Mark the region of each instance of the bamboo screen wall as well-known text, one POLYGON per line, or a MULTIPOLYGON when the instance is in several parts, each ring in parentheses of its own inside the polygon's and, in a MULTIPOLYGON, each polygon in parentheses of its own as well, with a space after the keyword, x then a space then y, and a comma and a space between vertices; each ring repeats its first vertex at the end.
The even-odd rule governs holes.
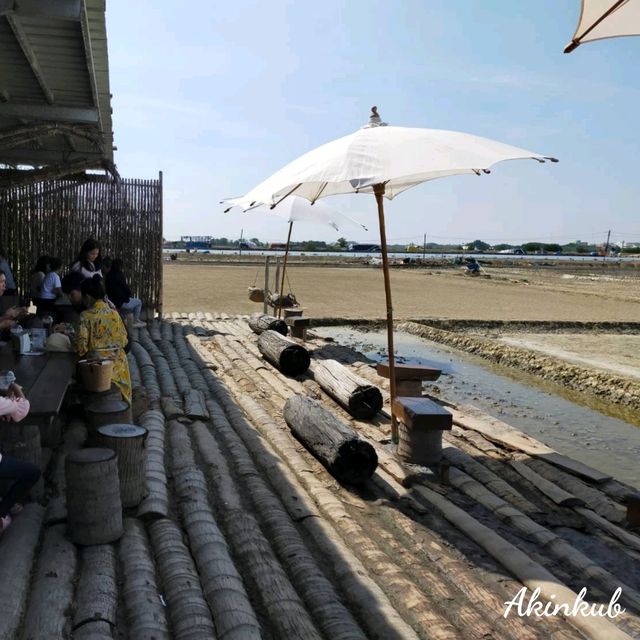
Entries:
POLYGON ((141 298, 144 306, 161 311, 162 277, 162 173, 157 180, 143 180, 121 179, 117 183, 105 176, 91 175, 42 182, 0 191, 0 245, 6 250, 20 293, 28 295, 31 270, 40 254, 60 256, 66 268, 75 257, 85 239, 92 236, 102 244, 102 255, 121 259, 134 296, 141 298))

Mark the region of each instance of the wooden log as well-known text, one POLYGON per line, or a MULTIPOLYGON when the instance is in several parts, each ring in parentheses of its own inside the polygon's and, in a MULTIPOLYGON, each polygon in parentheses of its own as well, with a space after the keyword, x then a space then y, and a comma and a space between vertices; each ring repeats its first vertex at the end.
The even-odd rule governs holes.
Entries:
POLYGON ((284 336, 288 335, 288 327, 284 320, 279 319, 273 316, 259 313, 255 313, 250 316, 248 324, 253 332, 259 335, 268 330, 276 331, 278 333, 284 336))
POLYGON ((21 636, 23 640, 47 640, 51 638, 62 638, 67 636, 68 620, 68 612, 73 601, 74 589, 73 581, 77 563, 75 546, 65 538, 65 525, 57 525, 46 529, 32 584, 29 605, 25 617, 21 636))
POLYGON ((165 611, 156 582, 156 572, 144 526, 138 519, 126 518, 124 525, 124 534, 118 544, 118 550, 122 579, 122 598, 128 630, 128 637, 138 640, 167 640, 171 637, 168 630, 165 611))
POLYGON ((91 621, 86 623, 78 629, 74 630, 73 635, 73 640, 113 640, 112 628, 110 624, 106 622, 98 620, 99 621, 91 621))
POLYGON ((580 507, 585 506, 584 502, 580 499, 541 476, 523 462, 519 460, 510 460, 508 464, 513 468, 523 477, 530 482, 536 487, 545 495, 558 505, 568 507, 580 507))
POLYGON ((283 411, 284 418, 294 434, 333 475, 343 481, 356 484, 368 480, 374 473, 378 461, 376 452, 369 443, 361 439, 355 431, 339 420, 318 402, 301 395, 294 395, 289 398, 285 404, 283 411))
POLYGON ((116 626, 116 618, 118 591, 116 580, 116 559, 114 547, 110 545, 97 545, 89 547, 83 547, 80 551, 80 571, 75 600, 75 612, 73 620, 74 638, 77 631, 89 622, 100 621, 116 626))
POLYGON ((258 348, 265 358, 282 372, 286 375, 300 375, 308 369, 310 362, 310 357, 308 352, 305 348, 275 331, 268 330, 259 335, 258 342, 258 348))
POLYGON ((151 410, 141 416, 140 423, 148 432, 146 443, 146 454, 144 466, 144 472, 146 491, 146 496, 138 510, 138 517, 146 520, 167 517, 168 511, 168 501, 167 480, 164 459, 165 421, 161 412, 151 410))
POLYGON ((18 629, 25 607, 27 595, 30 583, 31 571, 36 548, 38 544, 44 513, 44 508, 35 504, 29 504, 11 526, 0 538, 0 604, 0 638, 10 640, 18 637, 18 629))
POLYGON ((122 509, 119 486, 116 454, 110 449, 87 448, 69 453, 65 459, 66 497, 68 516, 68 532, 71 539, 77 544, 86 545, 110 543, 118 539, 122 534, 122 509))
POLYGON ((209 414, 206 408, 204 396, 203 396, 202 392, 196 389, 190 389, 188 393, 184 395, 184 400, 185 414, 190 418, 196 420, 202 419, 206 421, 209 417, 209 414))
POLYGON ((315 380, 321 387, 325 391, 350 413, 354 417, 365 419, 372 419, 383 406, 383 399, 380 389, 369 382, 351 372, 347 367, 334 360, 314 360, 311 369, 315 380))
POLYGON ((148 432, 142 427, 130 424, 112 424, 98 427, 98 446, 110 449, 116 452, 121 501, 124 508, 132 507, 139 505, 145 494, 144 469, 144 442, 148 432))
POLYGON ((204 597, 198 575, 190 554, 183 541, 181 529, 172 521, 164 519, 153 522, 149 528, 155 558, 157 563, 167 605, 168 615, 171 621, 174 634, 177 640, 184 638, 215 638, 214 626, 209 609, 204 597))
POLYGON ((171 420, 179 418, 184 417, 184 413, 183 409, 179 407, 176 403, 173 398, 167 397, 162 397, 160 400, 160 404, 166 420, 171 420))
POLYGON ((132 402, 131 409, 133 422, 137 424, 141 415, 149 410, 149 401, 147 392, 145 386, 137 386, 132 389, 132 402))

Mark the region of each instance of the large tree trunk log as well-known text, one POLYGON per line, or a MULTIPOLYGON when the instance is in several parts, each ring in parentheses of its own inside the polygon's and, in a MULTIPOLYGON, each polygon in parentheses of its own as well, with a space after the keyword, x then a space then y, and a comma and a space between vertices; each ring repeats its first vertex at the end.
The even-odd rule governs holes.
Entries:
POLYGON ((38 543, 45 509, 39 505, 29 504, 13 524, 0 538, 0 636, 3 640, 16 638, 30 582, 32 565, 36 547, 38 543))
POLYGON ((21 636, 25 640, 44 640, 67 637, 68 627, 68 611, 72 602, 74 590, 73 580, 76 569, 76 553, 74 545, 65 538, 65 525, 56 525, 46 530, 37 565, 21 636))
POLYGON ((160 598, 156 580, 156 573, 144 527, 139 520, 129 518, 125 519, 125 532, 119 543, 119 555, 122 578, 122 599, 124 603, 129 638, 140 640, 167 640, 171 637, 168 630, 164 607, 160 598))
POLYGON ((65 461, 66 493, 68 516, 68 532, 71 539, 77 544, 86 545, 110 543, 118 539, 122 534, 122 508, 120 495, 116 454, 111 449, 95 449, 89 448, 68 453, 65 461))
POLYGON ((295 435, 332 474, 345 482, 354 483, 364 482, 372 476, 377 466, 377 455, 373 447, 367 442, 359 438, 358 434, 328 411, 319 403, 305 396, 296 395, 290 397, 285 404, 283 412, 284 418, 295 435))
POLYGON ((80 552, 81 569, 76 592, 76 608, 73 622, 74 638, 79 628, 93 621, 103 621, 115 627, 117 606, 118 592, 116 580, 116 564, 115 551, 113 545, 98 545, 82 548, 80 552))
POLYGON ((353 373, 345 366, 334 360, 322 360, 313 362, 311 369, 314 378, 321 388, 325 391, 349 412, 354 418, 371 419, 382 409, 383 403, 382 393, 379 388, 353 373))
POLYGON ((260 351, 266 359, 283 373, 287 375, 299 375, 303 373, 308 369, 310 362, 310 357, 306 349, 295 342, 285 337, 274 331, 269 330, 263 332, 258 339, 258 347, 260 351))
POLYGON ((183 541, 181 529, 171 520, 158 520, 151 524, 149 528, 154 554, 158 567, 168 612, 176 639, 187 638, 215 638, 215 631, 211 614, 203 594, 198 574, 189 551, 183 541))
POLYGON ((162 413, 158 411, 149 411, 141 416, 141 425, 149 431, 146 442, 146 454, 144 468, 144 472, 147 495, 138 510, 138 517, 146 520, 167 517, 168 511, 168 496, 166 472, 164 462, 164 454, 165 422, 162 413))
POLYGON ((253 332, 257 334, 261 334, 265 331, 272 330, 277 332, 284 336, 288 335, 288 328, 284 320, 281 320, 273 316, 259 313, 255 313, 250 316, 248 323, 253 332))
POLYGON ((98 428, 98 445, 116 451, 121 500, 123 507, 131 507, 139 505, 145 494, 144 469, 144 461, 145 457, 144 442, 148 432, 144 428, 129 424, 110 424, 98 428))

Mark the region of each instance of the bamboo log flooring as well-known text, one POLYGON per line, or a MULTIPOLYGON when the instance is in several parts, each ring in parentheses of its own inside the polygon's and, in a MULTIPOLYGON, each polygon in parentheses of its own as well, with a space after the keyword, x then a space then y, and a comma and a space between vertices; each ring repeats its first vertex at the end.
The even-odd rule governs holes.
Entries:
POLYGON ((332 359, 382 392, 383 408, 370 420, 353 417, 317 385, 311 372, 291 379, 263 359, 246 316, 176 312, 133 332, 129 360, 134 388, 143 388, 150 407, 138 419, 148 430, 144 462, 145 496, 139 508, 125 510, 124 535, 114 544, 77 549, 69 540, 64 501, 64 455, 81 447, 87 434, 81 421, 69 421, 46 475, 45 506, 29 505, 0 541, 0 570, 11 579, 0 582, 0 637, 189 638, 244 640, 279 638, 341 640, 507 639, 640 638, 640 535, 626 527, 624 499, 632 489, 614 480, 593 482, 563 457, 544 459, 536 454, 540 446, 502 427, 496 438, 481 417, 455 406, 455 428, 445 435, 443 454, 450 467, 448 484, 442 484, 430 471, 400 463, 389 444, 388 384, 361 354, 310 336, 305 343, 313 361, 332 359), (295 438, 283 419, 283 405, 295 394, 309 395, 373 446, 380 464, 371 479, 357 488, 340 484, 295 438), (605 604, 619 585, 624 612, 613 620, 586 616, 503 616, 505 605, 523 589, 541 588, 541 597, 569 604, 581 587, 605 604))

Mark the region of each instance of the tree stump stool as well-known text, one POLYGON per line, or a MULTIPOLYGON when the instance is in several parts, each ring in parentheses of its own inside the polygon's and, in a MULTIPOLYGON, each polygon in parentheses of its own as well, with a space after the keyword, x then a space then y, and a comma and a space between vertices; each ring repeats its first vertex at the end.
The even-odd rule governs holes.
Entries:
POLYGON ((397 449, 398 456, 409 462, 425 466, 439 466, 442 458, 442 431, 452 429, 452 417, 451 413, 436 403, 425 398, 407 397, 396 397, 393 401, 393 407, 398 423, 399 442, 397 449))
MULTIPOLYGON (((42 470, 42 453, 40 431, 39 425, 10 422, 5 422, 0 427, 0 451, 4 454, 35 465, 42 470)), ((42 476, 31 490, 30 497, 34 500, 38 500, 43 497, 44 485, 42 476)), ((0 479, 0 494, 4 494, 12 484, 11 480, 0 479)))
POLYGON ((112 383, 110 388, 106 391, 98 392, 88 391, 83 386, 80 392, 80 402, 86 407, 96 402, 109 399, 122 400, 122 396, 118 387, 112 383))
POLYGON ((72 542, 81 545, 108 544, 119 539, 123 532, 122 510, 116 453, 110 449, 88 448, 68 453, 65 460, 66 497, 67 513, 67 530, 72 542))
POLYGON ((130 405, 120 398, 116 399, 107 397, 96 401, 91 404, 86 406, 88 438, 88 446, 94 446, 97 441, 97 431, 98 427, 109 424, 132 424, 132 414, 130 405))
POLYGON ((310 318, 305 318, 298 316, 293 316, 289 317, 285 317, 285 323, 289 328, 291 336, 302 340, 306 340, 306 333, 311 321, 310 318))
MULTIPOLYGON (((413 397, 420 397, 422 394, 422 380, 433 381, 439 379, 442 370, 419 365, 411 365, 395 364, 396 391, 396 396, 413 397)), ((390 378, 388 362, 377 363, 376 371, 381 377, 390 378)))
POLYGON ((97 429, 98 446, 111 449, 116 452, 121 501, 124 508, 138 506, 145 495, 146 489, 145 476, 144 478, 145 454, 144 445, 147 434, 147 429, 131 424, 112 424, 102 426, 97 429))

